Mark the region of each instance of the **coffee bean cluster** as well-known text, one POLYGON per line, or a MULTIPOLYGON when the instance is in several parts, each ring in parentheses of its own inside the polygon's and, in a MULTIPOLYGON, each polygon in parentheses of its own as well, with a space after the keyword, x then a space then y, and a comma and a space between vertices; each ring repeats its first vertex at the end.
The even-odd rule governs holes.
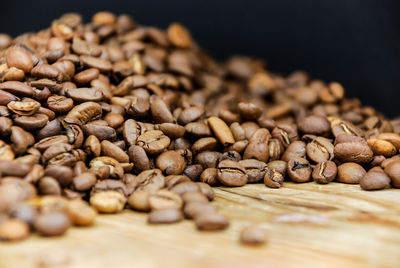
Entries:
MULTIPOLYGON (((216 62, 196 45, 187 29, 179 23, 173 23, 165 30, 136 24, 128 15, 117 16, 108 12, 98 12, 89 24, 83 24, 81 15, 69 13, 53 21, 50 27, 36 33, 28 33, 12 38, 4 33, 0 37, 0 239, 19 240, 27 237, 33 230, 44 236, 62 235, 72 225, 91 225, 98 213, 117 213, 127 208, 148 213, 148 224, 174 223, 185 219, 192 219, 199 230, 219 230, 229 227, 229 222, 210 202, 214 197, 212 186, 242 186, 248 183, 264 183, 267 187, 280 188, 285 180, 301 183, 312 181, 323 184, 335 181, 360 185, 366 191, 400 186, 400 120, 389 120, 372 107, 362 106, 358 99, 345 98, 345 89, 337 82, 325 83, 299 71, 286 76, 267 72, 264 62, 246 57, 234 57, 223 63, 216 62)), ((265 229, 251 225, 242 231, 241 241, 246 244, 261 244, 266 238, 265 229)))

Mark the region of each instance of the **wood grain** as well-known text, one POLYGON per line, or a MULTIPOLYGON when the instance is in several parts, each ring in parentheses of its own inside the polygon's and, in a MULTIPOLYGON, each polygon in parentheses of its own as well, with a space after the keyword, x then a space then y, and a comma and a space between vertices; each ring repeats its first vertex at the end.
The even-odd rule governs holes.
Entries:
POLYGON ((231 225, 226 231, 200 233, 194 227, 193 222, 189 221, 167 226, 149 226, 146 222, 146 214, 126 211, 118 215, 100 215, 93 228, 72 228, 64 237, 44 239, 34 235, 25 241, 16 243, 0 243, 0 267, 11 268, 28 267, 95 267, 100 268, 123 267, 400 267, 400 190, 391 189, 373 192, 361 191, 358 185, 349 185, 334 183, 323 185, 312 183, 301 184, 285 183, 282 189, 270 189, 262 185, 248 185, 238 188, 217 188, 215 204, 221 212, 231 219, 231 225), (254 221, 269 229, 269 239, 267 244, 257 248, 241 246, 238 242, 240 229, 254 221))

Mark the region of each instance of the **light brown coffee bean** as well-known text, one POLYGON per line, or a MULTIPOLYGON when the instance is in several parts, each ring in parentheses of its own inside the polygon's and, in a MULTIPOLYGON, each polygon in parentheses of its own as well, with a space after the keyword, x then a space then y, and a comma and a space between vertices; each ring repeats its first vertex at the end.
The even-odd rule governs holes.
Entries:
POLYGON ((49 212, 41 214, 35 219, 34 223, 34 227, 37 232, 41 235, 46 236, 58 236, 63 234, 67 231, 70 226, 70 220, 68 216, 64 213, 62 212, 56 211, 54 212, 49 212))
POLYGON ((353 184, 357 184, 360 182, 361 178, 365 176, 366 172, 364 168, 360 165, 356 163, 350 162, 346 163, 344 163, 338 166, 337 177, 337 181, 339 182, 353 184))
POLYGON ((267 239, 267 230, 257 225, 252 225, 244 228, 242 230, 240 234, 240 241, 242 244, 254 246, 261 245, 265 243, 267 239))
POLYGON ((150 209, 149 197, 152 192, 150 191, 143 190, 139 190, 134 192, 130 196, 128 200, 128 203, 131 208, 135 210, 142 211, 149 211, 150 209))
POLYGON ((156 159, 156 166, 160 169, 167 175, 178 175, 182 173, 186 165, 185 164, 185 160, 180 154, 175 151, 166 151, 159 155, 156 159))
POLYGON ((181 211, 177 209, 171 208, 167 209, 157 210, 155 210, 148 214, 148 223, 151 224, 169 224, 178 222, 182 220, 183 218, 181 211))
POLYGON ((375 167, 370 170, 361 178, 360 183, 361 188, 365 190, 378 190, 383 189, 389 186, 390 184, 390 179, 380 167, 375 167))
POLYGON ((225 146, 232 145, 235 141, 235 140, 230 129, 226 124, 224 121, 217 117, 212 117, 208 118, 208 123, 218 140, 225 146))
POLYGON ((16 241, 24 239, 29 236, 30 231, 29 229, 29 225, 26 223, 18 219, 9 219, 2 222, 0 222, 0 240, 12 241, 16 241))
POLYGON ((269 169, 266 173, 263 179, 264 179, 264 184, 269 187, 272 188, 279 188, 282 186, 284 179, 283 175, 277 171, 276 171, 273 169, 269 169))
POLYGON ((76 200, 69 201, 68 204, 68 214, 73 224, 80 226, 86 226, 91 225, 93 224, 97 214, 97 212, 85 202, 79 199, 74 199, 76 200))
POLYGON ((183 206, 183 201, 180 195, 168 190, 158 190, 150 195, 148 200, 151 210, 158 210, 174 208, 175 209, 179 209, 183 206))
POLYGON ((334 180, 337 174, 337 167, 335 163, 331 161, 325 161, 317 164, 314 169, 312 174, 312 178, 318 183, 326 184, 334 180))
POLYGON ((213 231, 226 229, 229 225, 229 223, 227 219, 222 215, 218 213, 214 212, 215 213, 200 213, 196 216, 194 220, 197 228, 198 229, 202 231, 213 231))
POLYGON ((296 157, 291 159, 288 163, 287 168, 287 172, 292 181, 299 182, 306 182, 310 181, 312 171, 309 162, 304 158, 296 157))
POLYGON ((229 160, 223 160, 225 161, 221 161, 218 165, 217 177, 218 181, 227 186, 242 186, 247 183, 248 179, 245 168, 240 164, 236 162, 229 160))
POLYGON ((117 213, 123 210, 124 206, 125 206, 126 200, 125 196, 119 192, 110 190, 111 191, 104 191, 98 192, 91 196, 90 199, 90 205, 94 207, 98 212, 103 213, 117 213))

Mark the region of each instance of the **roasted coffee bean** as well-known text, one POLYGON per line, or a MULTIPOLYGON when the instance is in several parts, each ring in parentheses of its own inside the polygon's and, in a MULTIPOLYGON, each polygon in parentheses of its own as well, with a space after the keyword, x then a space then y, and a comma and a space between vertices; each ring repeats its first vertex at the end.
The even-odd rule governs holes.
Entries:
POLYGON ((185 205, 184 210, 183 209, 186 218, 191 219, 195 218, 198 215, 205 213, 216 213, 216 209, 215 206, 212 205, 207 202, 205 202, 201 201, 201 202, 196 201, 194 202, 190 202, 185 205))
POLYGON ((71 219, 72 223, 79 226, 85 226, 92 225, 96 217, 97 213, 96 211, 85 202, 79 199, 78 199, 73 200, 68 202, 68 207, 67 211, 70 219, 71 219))
POLYGON ((200 192, 206 196, 209 200, 210 201, 212 201, 213 200, 215 196, 215 192, 214 191, 210 185, 202 182, 198 182, 196 183, 200 189, 200 192))
POLYGON ((264 184, 269 187, 272 188, 280 188, 282 185, 284 180, 284 176, 280 173, 277 171, 273 169, 269 169, 265 174, 263 180, 264 178, 264 184))
POLYGON ((284 151, 284 148, 281 142, 277 139, 272 138, 268 142, 269 161, 279 160, 284 151))
POLYGON ((332 160, 334 156, 334 147, 330 140, 323 137, 316 137, 316 138, 311 141, 311 142, 307 144, 306 149, 307 154, 308 158, 317 163, 324 162, 322 161, 332 160))
POLYGON ((243 158, 246 159, 256 159, 260 161, 265 162, 268 160, 269 156, 269 148, 268 143, 270 136, 270 134, 268 130, 263 128, 259 128, 261 129, 256 130, 250 138, 249 143, 246 148, 243 154, 243 158))
POLYGON ((254 246, 259 245, 261 245, 265 243, 267 238, 267 233, 265 229, 257 225, 252 225, 244 228, 242 230, 240 234, 240 241, 242 244, 254 246))
POLYGON ((130 196, 128 200, 128 203, 131 208, 135 210, 142 211, 149 211, 150 209, 149 197, 152 192, 148 191, 135 191, 130 196))
POLYGON ((6 58, 7 66, 10 67, 15 67, 22 70, 26 73, 28 73, 33 69, 34 65, 34 63, 31 56, 24 50, 20 48, 13 48, 9 50, 8 50, 6 54, 6 58))
POLYGON ((272 161, 268 163, 267 162, 268 169, 277 171, 278 172, 284 176, 282 177, 285 177, 287 169, 287 162, 280 160, 274 160, 276 161, 272 161))
POLYGON ((273 130, 271 134, 273 138, 275 138, 281 141, 282 144, 286 147, 291 143, 296 140, 298 140, 298 138, 297 129, 291 125, 287 124, 278 124, 273 130))
POLYGON ((336 142, 334 149, 334 153, 335 157, 340 161, 344 162, 367 163, 372 160, 373 152, 368 145, 366 141, 361 138, 357 140, 350 141, 346 141, 338 143, 339 137, 349 137, 347 136, 356 137, 346 134, 342 134, 336 138, 336 142))
POLYGON ((192 165, 187 165, 182 174, 187 176, 188 177, 193 181, 198 181, 203 170, 202 166, 199 164, 196 164, 192 165))
POLYGON ((25 203, 19 203, 12 205, 9 209, 9 214, 11 218, 14 218, 19 220, 22 221, 30 226, 32 226, 38 212, 36 208, 32 205, 25 203))
POLYGON ((85 102, 83 103, 78 105, 71 109, 66 116, 66 119, 78 120, 81 124, 84 124, 92 120, 100 118, 102 114, 102 110, 100 105, 98 103, 92 102, 85 102))
POLYGON ((182 195, 187 192, 194 192, 194 191, 198 192, 200 191, 200 187, 196 183, 189 181, 185 182, 182 182, 177 184, 171 188, 171 191, 180 195, 182 195))
POLYGON ((240 153, 239 153, 236 151, 228 151, 224 153, 223 153, 220 158, 219 161, 227 160, 238 161, 242 160, 240 153))
POLYGON ((340 182, 352 184, 356 184, 360 182, 361 178, 365 176, 366 172, 364 168, 360 165, 356 163, 350 162, 346 163, 344 163, 338 166, 337 175, 337 181, 340 182))
POLYGON ((292 181, 299 182, 306 182, 310 181, 311 177, 311 168, 309 162, 304 158, 297 157, 290 159, 288 162, 287 168, 287 172, 292 181))
POLYGON ((307 117, 306 117, 298 123, 299 130, 304 133, 316 135, 321 136, 319 135, 324 135, 330 132, 330 122, 324 117, 317 115, 312 115, 307 117))
POLYGON ((143 147, 146 152, 150 154, 156 154, 161 152, 165 149, 167 148, 170 143, 170 139, 166 136, 164 135, 162 131, 156 130, 152 130, 146 132, 138 137, 137 141, 137 145, 143 147))
POLYGON ((200 177, 200 181, 208 184, 214 186, 218 184, 217 173, 218 172, 217 168, 206 168, 208 169, 204 169, 200 177))
POLYGON ((220 158, 222 154, 219 152, 211 151, 208 151, 204 152, 198 153, 195 159, 195 163, 199 164, 204 168, 202 169, 210 168, 214 168, 217 166, 219 159, 220 158))
POLYGON ((157 169, 152 169, 150 170, 146 170, 142 172, 136 177, 137 181, 137 186, 136 190, 140 190, 155 191, 163 188, 165 184, 165 178, 162 174, 161 170, 157 169))
POLYGON ((286 149, 283 155, 282 156, 282 160, 287 162, 292 159, 298 157, 305 157, 306 153, 306 144, 302 141, 293 141, 286 149))
POLYGON ((122 211, 125 205, 126 199, 124 195, 119 192, 110 190, 111 191, 104 191, 98 192, 91 196, 90 199, 90 203, 95 209, 101 213, 116 213, 122 211))
POLYGON ((37 232, 41 235, 46 236, 57 236, 62 234, 66 232, 70 226, 70 219, 65 213, 56 211, 54 212, 49 212, 41 214, 37 216, 34 222, 34 227, 37 232))
POLYGON ((113 143, 107 140, 103 140, 101 143, 101 149, 102 155, 112 157, 116 160, 121 163, 124 163, 129 162, 129 157, 127 153, 122 149, 113 143))
POLYGON ((178 175, 182 173, 185 167, 185 160, 180 154, 175 151, 166 151, 159 155, 156 160, 156 166, 160 169, 167 175, 178 175))
POLYGON ((207 197, 203 194, 199 192, 186 192, 186 193, 182 195, 182 199, 185 204, 191 203, 194 202, 208 203, 209 201, 207 197))
POLYGON ((367 190, 376 190, 383 189, 389 186, 391 181, 390 179, 380 167, 376 167, 371 169, 360 179, 360 185, 362 189, 367 190))
POLYGON ((75 190, 80 191, 86 191, 90 189, 95 185, 96 181, 96 177, 93 173, 85 172, 73 178, 72 184, 73 184, 75 190))
POLYGON ((169 209, 173 208, 175 209, 179 209, 183 206, 183 201, 180 195, 168 190, 159 190, 155 192, 150 194, 148 200, 151 210, 156 210, 169 209))
POLYGON ((38 183, 38 189, 40 194, 43 195, 61 195, 61 189, 60 185, 56 179, 52 177, 48 176, 45 176, 41 178, 38 183))
POLYGON ((98 192, 105 191, 110 191, 110 190, 119 192, 125 196, 128 196, 130 193, 125 183, 119 180, 109 179, 103 179, 105 180, 98 181, 93 187, 91 191, 91 195, 92 195, 98 192))
POLYGON ((194 220, 197 228, 200 230, 205 231, 213 231, 226 229, 229 225, 229 223, 227 219, 222 215, 215 212, 213 213, 200 213, 196 215, 194 220))
POLYGON ((221 143, 225 146, 232 145, 235 141, 235 139, 234 139, 231 131, 224 121, 217 117, 211 117, 209 118, 208 119, 208 123, 212 130, 215 135, 220 142, 221 143))
POLYGON ((384 169, 385 173, 390 177, 392 187, 396 188, 400 188, 400 161, 396 160, 388 164, 384 169))
POLYGON ((334 180, 337 174, 337 167, 335 163, 331 161, 326 161, 322 162, 319 162, 315 167, 312 174, 312 178, 318 183, 326 184, 334 180))
POLYGON ((258 160, 254 159, 247 159, 237 162, 240 164, 245 168, 247 175, 248 179, 248 183, 253 183, 258 182, 264 179, 264 177, 268 169, 267 164, 258 160))
POLYGON ((91 160, 89 164, 89 166, 93 169, 98 169, 105 166, 109 168, 110 176, 116 178, 122 178, 124 171, 122 167, 118 161, 113 158, 104 156, 100 157, 97 157, 91 160))
POLYGON ((234 161, 228 160, 223 160, 225 161, 221 161, 218 165, 217 177, 218 181, 227 186, 242 186, 248 182, 248 176, 247 176, 245 168, 239 163, 234 161))
POLYGON ((0 240, 11 241, 16 241, 24 239, 28 236, 30 232, 28 224, 18 219, 9 219, 2 222, 0 222, 0 240))
POLYGON ((180 221, 183 220, 183 216, 180 210, 173 208, 169 208, 167 209, 155 210, 148 214, 148 223, 153 224, 166 224, 175 223, 180 221))
POLYGON ((253 103, 249 102, 240 102, 238 105, 238 109, 241 116, 243 118, 246 120, 250 121, 254 121, 256 120, 261 116, 262 110, 261 108, 253 103))
POLYGON ((375 156, 376 155, 382 155, 386 157, 390 157, 394 155, 398 151, 396 147, 390 142, 385 140, 371 138, 366 141, 372 150, 375 156))

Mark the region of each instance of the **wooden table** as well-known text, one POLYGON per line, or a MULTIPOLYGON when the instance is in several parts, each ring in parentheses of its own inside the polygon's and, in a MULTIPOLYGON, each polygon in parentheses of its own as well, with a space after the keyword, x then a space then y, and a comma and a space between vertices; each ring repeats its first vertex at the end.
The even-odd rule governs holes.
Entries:
POLYGON ((93 228, 72 228, 64 237, 43 239, 35 235, 22 242, 12 243, 0 243, 0 268, 59 267, 110 268, 141 267, 325 267, 400 267, 400 190, 391 189, 373 192, 361 191, 358 185, 349 185, 333 183, 326 185, 311 183, 301 184, 285 183, 282 189, 270 189, 261 184, 235 188, 216 188, 217 197, 214 202, 220 211, 231 219, 231 225, 227 230, 220 232, 200 232, 195 229, 192 221, 185 221, 178 224, 158 226, 150 226, 146 224, 146 214, 126 211, 118 215, 100 215, 93 228), (239 231, 245 226, 255 222, 261 224, 269 230, 268 244, 256 248, 243 246, 238 243, 239 231))

